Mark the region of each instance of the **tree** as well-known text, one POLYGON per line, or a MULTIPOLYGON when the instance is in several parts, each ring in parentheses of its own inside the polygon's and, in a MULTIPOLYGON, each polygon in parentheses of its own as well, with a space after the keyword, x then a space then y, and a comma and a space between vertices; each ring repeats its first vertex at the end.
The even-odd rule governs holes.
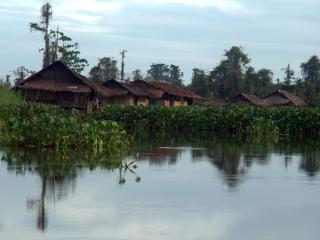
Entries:
POLYGON ((39 50, 44 52, 43 65, 43 69, 58 60, 60 60, 65 63, 68 67, 77 72, 81 73, 88 64, 87 60, 80 57, 79 45, 78 43, 74 43, 72 39, 64 34, 63 32, 59 31, 59 27, 55 30, 49 29, 50 27, 49 23, 52 16, 52 6, 48 3, 47 3, 41 7, 41 13, 42 21, 39 23, 30 23, 30 27, 31 31, 38 31, 44 33, 45 47, 39 50))
POLYGON ((183 83, 182 79, 184 75, 179 66, 178 66, 171 64, 170 66, 166 64, 162 63, 153 63, 150 67, 150 68, 147 72, 149 78, 153 80, 159 80, 166 81, 178 86, 182 86, 184 84, 183 83))
POLYGON ((3 88, 7 88, 7 89, 11 88, 11 82, 10 77, 12 77, 8 74, 6 75, 4 76, 6 77, 0 77, 0 89, 1 87, 3 88))
POLYGON ((233 46, 230 50, 226 50, 224 55, 225 59, 223 59, 217 67, 211 72, 210 77, 214 84, 216 88, 217 93, 219 97, 230 97, 242 92, 244 88, 244 71, 250 60, 247 54, 244 53, 242 47, 233 46))
POLYGON ((255 94, 260 97, 263 97, 271 92, 273 87, 272 80, 273 76, 273 72, 269 69, 262 68, 264 69, 260 69, 257 73, 257 80, 255 90, 255 94))
POLYGON ((249 66, 245 72, 244 79, 244 85, 243 92, 251 95, 254 94, 257 83, 257 73, 256 73, 254 68, 250 66, 250 68, 249 66))
POLYGON ((320 61, 318 57, 314 55, 308 61, 301 64, 302 73, 303 77, 306 82, 319 83, 320 81, 320 61))
POLYGON ((133 81, 140 79, 143 79, 144 78, 141 70, 139 69, 137 69, 132 72, 132 77, 133 81))
POLYGON ((125 65, 124 60, 126 56, 126 53, 129 51, 125 50, 123 50, 120 52, 121 58, 121 80, 124 80, 124 69, 125 65))
POLYGON ((320 61, 318 57, 314 55, 307 61, 301 64, 301 70, 305 86, 304 87, 304 91, 305 101, 310 105, 315 106, 319 106, 320 104, 320 98, 319 94, 320 90, 320 61))
POLYGON ((282 89, 285 90, 292 90, 292 85, 294 81, 294 72, 291 68, 289 63, 285 68, 282 68, 282 70, 283 70, 285 74, 284 81, 282 85, 282 89))
POLYGON ((13 71, 14 77, 14 84, 15 86, 19 85, 20 81, 21 82, 31 75, 35 73, 34 71, 28 69, 24 66, 20 66, 22 67, 19 67, 15 70, 13 71))
POLYGON ((151 68, 147 71, 148 77, 152 79, 153 80, 158 80, 169 81, 170 79, 170 70, 169 66, 163 63, 154 63, 149 67, 151 68))
POLYGON ((57 31, 55 36, 54 34, 53 37, 55 37, 54 42, 52 43, 56 45, 53 47, 52 55, 55 56, 70 68, 75 71, 79 73, 81 73, 84 69, 84 68, 88 66, 88 61, 85 59, 80 57, 79 45, 78 43, 74 43, 73 40, 62 32, 57 31))
POLYGON ((49 32, 49 26, 50 20, 52 17, 52 8, 51 4, 47 2, 47 3, 42 6, 41 9, 41 21, 38 23, 30 23, 30 30, 33 31, 37 31, 41 32, 44 36, 44 39, 45 45, 43 49, 43 68, 44 68, 50 65, 50 59, 49 32))
POLYGON ((210 89, 209 84, 208 77, 204 70, 198 68, 194 68, 193 71, 191 83, 190 88, 193 91, 197 94, 204 97, 209 97, 210 95, 210 89))
POLYGON ((102 83, 108 80, 113 79, 117 79, 119 75, 119 71, 117 65, 117 61, 112 58, 108 57, 104 57, 100 59, 99 60, 98 65, 93 67, 90 71, 89 73, 89 77, 90 79, 99 83, 102 83))
POLYGON ((182 79, 184 75, 185 74, 181 71, 180 67, 172 64, 170 66, 170 71, 169 69, 170 73, 169 73, 170 75, 169 82, 173 84, 178 86, 182 86, 183 85, 183 81, 182 79))

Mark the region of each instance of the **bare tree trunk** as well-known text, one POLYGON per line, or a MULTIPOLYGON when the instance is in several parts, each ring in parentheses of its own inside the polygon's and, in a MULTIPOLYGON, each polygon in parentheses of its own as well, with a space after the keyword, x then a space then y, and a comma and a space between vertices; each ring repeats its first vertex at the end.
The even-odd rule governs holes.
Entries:
POLYGON ((122 50, 120 53, 122 61, 121 59, 121 80, 124 80, 124 70, 125 62, 124 64, 125 55, 127 52, 127 50, 122 50))

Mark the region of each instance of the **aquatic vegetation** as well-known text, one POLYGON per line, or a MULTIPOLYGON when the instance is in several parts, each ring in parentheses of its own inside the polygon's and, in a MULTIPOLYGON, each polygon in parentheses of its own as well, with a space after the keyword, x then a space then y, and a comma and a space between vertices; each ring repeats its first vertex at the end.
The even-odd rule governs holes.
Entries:
POLYGON ((15 105, 0 105, 0 117, 3 127, 0 126, 2 130, 0 137, 0 143, 4 145, 40 147, 69 148, 89 148, 99 150, 106 150, 114 152, 122 151, 127 152, 132 139, 120 124, 109 120, 99 121, 89 119, 85 120, 79 113, 72 113, 55 106, 38 104, 23 103, 15 105))
POLYGON ((92 114, 90 117, 98 121, 105 120, 112 120, 123 124, 127 130, 132 131, 142 130, 145 131, 157 131, 161 130, 168 131, 196 133, 205 132, 222 136, 239 136, 243 138, 258 138, 262 137, 275 138, 282 136, 289 137, 316 137, 320 136, 320 112, 318 108, 275 107, 271 108, 247 107, 227 106, 229 107, 182 107, 174 108, 112 105, 105 108, 101 111, 92 114))

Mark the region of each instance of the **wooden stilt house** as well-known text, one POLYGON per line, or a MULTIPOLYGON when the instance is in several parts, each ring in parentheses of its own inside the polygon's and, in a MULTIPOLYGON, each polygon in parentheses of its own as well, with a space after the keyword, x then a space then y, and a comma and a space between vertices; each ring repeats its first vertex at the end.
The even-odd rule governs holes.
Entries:
POLYGON ((266 96, 264 99, 265 102, 272 106, 293 106, 300 107, 308 105, 301 99, 297 96, 293 94, 287 92, 283 90, 278 90, 266 96))
POLYGON ((102 105, 113 104, 117 104, 138 105, 142 105, 146 106, 149 105, 150 101, 153 97, 152 94, 148 93, 148 92, 129 82, 125 81, 121 81, 113 79, 103 82, 103 86, 107 89, 114 94, 111 98, 109 97, 103 100, 102 101, 102 105))
POLYGON ((201 97, 192 92, 164 81, 154 80, 137 80, 132 83, 132 85, 150 94, 150 105, 156 105, 169 107, 170 106, 183 106, 192 105, 195 99, 201 99, 201 97))
POLYGON ((91 112, 98 107, 99 98, 107 98, 113 95, 109 90, 79 74, 71 70, 64 64, 60 61, 58 61, 45 68, 21 82, 16 88, 21 93, 25 100, 29 101, 46 103, 58 105, 64 108, 74 108, 87 113, 91 112))
POLYGON ((264 107, 268 106, 268 105, 264 100, 259 98, 259 97, 252 95, 243 94, 239 94, 231 98, 226 101, 227 103, 232 105, 247 106, 257 106, 264 107))

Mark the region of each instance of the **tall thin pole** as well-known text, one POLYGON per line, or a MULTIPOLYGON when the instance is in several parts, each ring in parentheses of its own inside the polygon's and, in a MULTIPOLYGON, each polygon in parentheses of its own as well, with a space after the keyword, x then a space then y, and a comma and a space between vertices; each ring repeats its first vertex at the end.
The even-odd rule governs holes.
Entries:
POLYGON ((126 56, 127 50, 123 50, 120 52, 121 58, 121 80, 124 80, 124 69, 125 65, 124 60, 126 56))

